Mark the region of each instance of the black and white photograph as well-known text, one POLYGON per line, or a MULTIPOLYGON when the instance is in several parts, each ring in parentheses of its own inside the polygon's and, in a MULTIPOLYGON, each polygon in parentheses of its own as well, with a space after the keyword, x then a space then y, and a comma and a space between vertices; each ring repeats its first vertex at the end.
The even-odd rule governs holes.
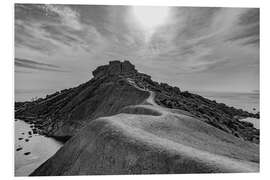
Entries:
POLYGON ((214 173, 260 173, 260 7, 226 7, 119 5, 73 4, 56 4, 14 3, 14 10, 14 120, 14 176, 75 176, 106 175, 179 174, 214 173))

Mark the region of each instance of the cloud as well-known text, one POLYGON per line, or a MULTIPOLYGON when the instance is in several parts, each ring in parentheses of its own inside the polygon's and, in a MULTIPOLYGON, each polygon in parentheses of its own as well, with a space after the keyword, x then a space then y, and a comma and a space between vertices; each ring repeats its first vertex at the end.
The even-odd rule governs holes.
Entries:
POLYGON ((255 57, 253 61, 258 61, 258 58, 256 58, 257 50, 251 47, 245 47, 253 44, 257 44, 259 40, 258 19, 258 11, 253 9, 239 8, 183 8, 173 8, 173 14, 169 23, 155 32, 145 49, 141 51, 141 58, 145 57, 154 60, 151 62, 162 64, 161 62, 174 64, 171 69, 177 68, 176 72, 182 74, 189 74, 201 72, 207 73, 214 72, 216 68, 223 69, 232 64, 243 63, 249 63, 242 60, 249 53, 253 55, 249 57, 255 57))
MULTIPOLYGON (((130 59, 138 68, 142 68, 145 72, 162 79, 166 76, 170 79, 174 75, 176 79, 187 75, 191 77, 191 82, 195 82, 194 77, 201 79, 204 74, 212 83, 221 74, 232 77, 238 75, 240 71, 251 79, 255 75, 249 70, 257 70, 259 59, 259 9, 241 8, 184 7, 170 7, 170 14, 168 20, 154 31, 150 36, 137 24, 135 19, 130 12, 131 6, 61 5, 15 4, 15 57, 22 57, 26 59, 37 59, 46 62, 54 62, 77 72, 87 72, 97 66, 103 64, 112 59, 130 59), (247 67, 247 64, 255 64, 251 67, 247 67)), ((56 69, 51 67, 26 63, 22 65, 17 62, 17 67, 32 69, 28 66, 56 69)), ((75 82, 82 80, 82 76, 74 73, 70 78, 75 82)), ((84 79, 89 78, 85 73, 84 79)), ((196 83, 192 86, 200 86, 196 83)))
POLYGON ((66 54, 72 54, 77 51, 84 51, 87 53, 96 53, 98 48, 106 45, 106 39, 99 33, 95 27, 89 24, 85 24, 81 23, 80 18, 80 14, 69 6, 65 5, 37 5, 15 4, 15 46, 22 49, 25 48, 31 49, 45 55, 49 56, 53 54, 59 53, 66 54))
POLYGON ((231 41, 239 41, 243 43, 241 44, 250 44, 257 45, 258 47, 259 43, 259 27, 258 25, 254 25, 252 26, 246 27, 241 30, 242 31, 235 32, 235 34, 230 38, 228 39, 231 41))
POLYGON ((47 37, 48 35, 46 31, 44 31, 40 26, 42 25, 38 22, 30 22, 21 20, 17 19, 19 20, 15 20, 15 46, 18 47, 26 47, 42 53, 49 54, 53 53, 59 49, 59 42, 53 40, 47 37))
POLYGON ((15 70, 15 74, 16 73, 29 74, 33 72, 27 71, 15 70))
MULTIPOLYGON (((30 69, 38 70, 49 71, 62 72, 66 72, 68 71, 64 70, 59 66, 58 66, 51 64, 43 63, 31 60, 16 58, 15 59, 15 65, 16 67, 20 67, 30 69)), ((23 71, 18 71, 21 72, 23 71)), ((25 74, 25 71, 24 72, 25 74)))
POLYGON ((72 29, 79 30, 81 30, 83 27, 80 21, 80 14, 75 11, 69 7, 68 6, 58 5, 54 5, 49 4, 45 5, 42 5, 41 8, 45 11, 46 15, 50 15, 50 13, 55 13, 59 16, 62 23, 64 25, 72 29))
POLYGON ((248 8, 250 9, 246 9, 246 11, 242 14, 241 15, 239 18, 239 23, 240 25, 244 25, 245 27, 245 25, 258 24, 260 19, 260 9, 258 8, 248 8))
POLYGON ((259 46, 260 38, 260 26, 259 22, 260 16, 260 10, 257 8, 254 8, 250 9, 246 9, 246 11, 239 16, 238 21, 238 26, 236 26, 234 31, 232 31, 232 33, 230 37, 227 39, 230 41, 234 41, 242 43, 244 45, 250 45, 259 46))
POLYGON ((205 60, 206 61, 200 61, 200 62, 196 64, 196 63, 191 64, 190 69, 188 72, 189 73, 204 72, 210 70, 212 71, 217 68, 224 68, 223 66, 227 65, 229 63, 227 59, 225 58, 223 59, 221 59, 209 61, 205 60))

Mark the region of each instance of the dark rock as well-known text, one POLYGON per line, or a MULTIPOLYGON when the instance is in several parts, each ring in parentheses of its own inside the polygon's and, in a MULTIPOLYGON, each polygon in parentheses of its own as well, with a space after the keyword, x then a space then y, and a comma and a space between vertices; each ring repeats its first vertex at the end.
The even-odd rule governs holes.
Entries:
POLYGON ((30 152, 25 152, 24 155, 28 155, 32 153, 30 152))
POLYGON ((179 88, 177 87, 173 87, 173 92, 176 94, 180 94, 181 92, 179 88))
POLYGON ((15 150, 18 151, 19 151, 23 149, 23 148, 20 147, 15 150))
POLYGON ((37 132, 38 134, 37 129, 33 129, 33 134, 37 134, 37 132))
POLYGON ((252 123, 245 121, 241 121, 242 124, 246 127, 253 127, 254 126, 253 123, 252 123))
POLYGON ((23 140, 23 138, 18 138, 18 140, 23 140))
POLYGON ((25 139, 25 142, 28 142, 29 140, 30 139, 25 139))
POLYGON ((167 91, 171 91, 173 88, 166 83, 160 83, 161 88, 163 88, 163 90, 167 91))
POLYGON ((32 135, 32 132, 30 131, 27 132, 29 133, 27 134, 32 135))

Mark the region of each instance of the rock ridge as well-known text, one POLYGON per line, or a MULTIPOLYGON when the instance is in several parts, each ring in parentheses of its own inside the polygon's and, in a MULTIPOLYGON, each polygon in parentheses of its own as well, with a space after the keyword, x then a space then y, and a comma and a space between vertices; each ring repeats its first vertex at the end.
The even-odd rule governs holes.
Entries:
POLYGON ((259 143, 259 130, 253 127, 253 124, 239 120, 239 118, 250 117, 259 118, 259 113, 255 114, 239 109, 227 106, 225 104, 210 100, 198 95, 190 93, 187 91, 181 91, 180 88, 171 86, 166 83, 159 83, 151 79, 151 76, 138 72, 133 64, 129 60, 122 61, 117 60, 110 61, 108 65, 99 66, 93 72, 94 78, 85 83, 73 88, 63 90, 31 102, 15 102, 15 117, 34 124, 38 128, 47 135, 58 137, 71 137, 82 127, 87 123, 99 117, 113 115, 119 113, 124 108, 129 105, 137 105, 143 103, 145 99, 149 96, 149 90, 156 94, 154 101, 159 105, 167 108, 185 111, 191 114, 195 117, 215 127, 244 140, 259 143))

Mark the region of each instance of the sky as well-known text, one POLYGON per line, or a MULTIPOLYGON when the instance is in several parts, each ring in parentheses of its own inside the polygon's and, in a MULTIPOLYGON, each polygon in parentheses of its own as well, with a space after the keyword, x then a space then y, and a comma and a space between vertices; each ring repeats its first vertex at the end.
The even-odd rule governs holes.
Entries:
POLYGON ((71 5, 33 4, 15 4, 14 33, 15 45, 15 100, 25 100, 31 97, 42 96, 59 90, 76 86, 92 78, 92 72, 97 66, 106 64, 112 60, 130 60, 135 66, 138 71, 151 75, 153 80, 167 83, 174 86, 178 86, 181 90, 196 91, 249 92, 259 92, 259 8, 228 8, 206 7, 158 7, 134 6, 71 5))

